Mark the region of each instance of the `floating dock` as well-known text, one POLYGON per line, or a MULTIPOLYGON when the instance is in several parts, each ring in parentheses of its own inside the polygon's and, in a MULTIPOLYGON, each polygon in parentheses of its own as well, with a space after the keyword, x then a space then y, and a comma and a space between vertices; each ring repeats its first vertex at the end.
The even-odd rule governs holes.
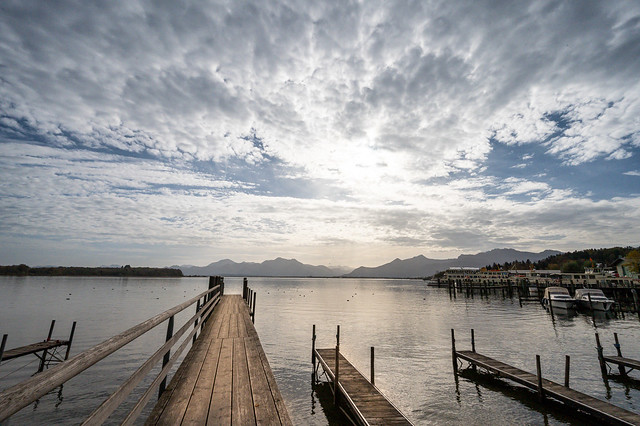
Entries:
POLYGON ((480 354, 475 351, 475 344, 472 337, 472 350, 456 351, 454 334, 452 329, 452 349, 454 368, 456 375, 458 370, 457 359, 468 361, 470 365, 480 367, 501 377, 506 378, 538 392, 541 398, 551 397, 585 413, 595 416, 609 424, 640 425, 640 415, 577 391, 568 387, 568 374, 565 379, 567 387, 541 377, 540 370, 538 362, 538 374, 532 374, 489 357, 480 354))
POLYGON ((207 321, 202 331, 158 401, 146 423, 147 425, 174 424, 254 425, 259 424, 269 424, 292 425, 288 413, 250 316, 249 308, 240 295, 224 295, 207 321))
POLYGON ((600 342, 599 334, 595 332, 596 343, 596 347, 603 377, 606 381, 608 375, 607 368, 607 363, 611 363, 617 365, 621 376, 626 377, 628 372, 635 369, 640 371, 640 360, 623 357, 621 350, 621 346, 619 342, 618 334, 614 332, 615 346, 617 352, 617 356, 608 356, 603 354, 603 348, 600 342), (629 371, 626 371, 628 367, 629 371))
POLYGON ((329 380, 333 383, 334 401, 337 405, 353 423, 361 425, 409 425, 413 424, 378 390, 374 383, 374 352, 372 347, 371 356, 371 380, 367 380, 361 372, 339 352, 339 325, 337 335, 337 344, 335 348, 321 349, 316 349, 315 344, 316 338, 314 325, 312 341, 312 360, 314 371, 313 378, 314 382, 317 377, 317 366, 321 366, 329 380), (343 410, 343 405, 347 410, 343 410))

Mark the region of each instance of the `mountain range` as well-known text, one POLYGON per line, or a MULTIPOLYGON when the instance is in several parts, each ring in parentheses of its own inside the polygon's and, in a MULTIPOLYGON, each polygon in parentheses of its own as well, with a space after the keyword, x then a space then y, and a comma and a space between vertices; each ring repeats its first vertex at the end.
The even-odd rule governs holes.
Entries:
POLYGON ((461 255, 453 259, 431 259, 421 255, 407 259, 396 259, 388 263, 375 267, 360 267, 345 275, 343 270, 333 269, 322 265, 316 266, 302 263, 294 259, 277 258, 260 263, 252 262, 244 262, 238 263, 228 259, 221 260, 202 267, 188 265, 172 266, 172 268, 181 269, 184 275, 212 275, 254 277, 258 276, 271 277, 332 277, 339 276, 353 278, 357 277, 370 278, 410 278, 427 277, 451 267, 481 267, 497 263, 529 260, 534 262, 562 252, 552 250, 547 250, 537 253, 520 251, 513 249, 495 249, 490 251, 471 255, 461 255))

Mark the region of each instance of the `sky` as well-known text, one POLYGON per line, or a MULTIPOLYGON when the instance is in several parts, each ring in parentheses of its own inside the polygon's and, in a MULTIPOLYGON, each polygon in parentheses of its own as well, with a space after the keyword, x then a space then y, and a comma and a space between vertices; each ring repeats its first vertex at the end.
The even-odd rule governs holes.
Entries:
POLYGON ((55 1, 5 0, 0 3, 0 264, 87 266, 132 264, 140 266, 205 265, 216 260, 259 261, 281 257, 330 266, 373 266, 421 254, 433 258, 449 258, 504 247, 533 251, 640 245, 640 3, 628 1, 313 1, 55 1))

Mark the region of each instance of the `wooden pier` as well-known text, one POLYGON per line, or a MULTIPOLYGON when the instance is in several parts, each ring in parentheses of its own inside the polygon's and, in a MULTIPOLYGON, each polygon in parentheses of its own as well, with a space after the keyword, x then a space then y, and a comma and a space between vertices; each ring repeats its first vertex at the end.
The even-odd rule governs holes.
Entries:
POLYGON ((316 361, 323 369, 329 380, 333 382, 334 400, 352 422, 361 425, 408 425, 412 424, 379 390, 373 383, 373 349, 371 369, 372 380, 367 380, 362 373, 349 362, 339 351, 339 327, 338 331, 338 344, 336 348, 320 349, 315 349, 315 325, 314 327, 312 361, 314 365, 314 381, 317 370, 316 361), (346 406, 347 412, 342 408, 346 406))
MULTIPOLYGON (((227 295, 222 298, 166 389, 162 394, 146 423, 148 425, 167 424, 212 424, 219 425, 292 424, 270 367, 251 319, 248 306, 240 295, 227 295)), ((251 301, 255 307, 255 295, 251 301)))
POLYGON ((616 406, 572 389, 568 385, 568 364, 566 364, 565 385, 559 384, 541 377, 539 356, 536 357, 537 363, 537 375, 527 372, 476 352, 474 339, 472 337, 472 350, 458 351, 455 347, 454 331, 452 329, 452 349, 454 373, 458 373, 458 359, 465 360, 472 366, 482 368, 501 377, 506 378, 537 392, 540 398, 551 397, 573 408, 594 416, 609 424, 640 425, 640 415, 616 406))
POLYGON ((640 371, 640 360, 623 357, 621 350, 621 346, 619 342, 618 334, 614 332, 615 346, 617 352, 617 356, 610 356, 604 355, 602 346, 600 342, 599 334, 595 332, 596 343, 596 347, 603 377, 606 380, 608 376, 607 367, 607 363, 609 363, 617 365, 621 376, 627 377, 628 372, 635 369, 640 371), (626 371, 628 367, 629 371, 626 371))

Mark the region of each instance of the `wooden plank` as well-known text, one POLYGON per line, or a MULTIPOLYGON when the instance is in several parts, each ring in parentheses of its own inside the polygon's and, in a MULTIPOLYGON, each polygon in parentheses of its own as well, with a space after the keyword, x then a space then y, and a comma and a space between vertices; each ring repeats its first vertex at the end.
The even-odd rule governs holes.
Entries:
POLYGON ((274 376, 257 334, 254 326, 248 316, 248 307, 244 306, 246 314, 245 318, 245 322, 249 336, 253 336, 257 342, 256 347, 262 363, 269 386, 278 414, 281 424, 285 426, 292 426, 292 424, 285 404, 283 400, 274 376))
MULTIPOLYGON (((233 373, 232 412, 232 424, 237 425, 256 425, 253 407, 253 401, 247 363, 247 358, 244 341, 244 338, 233 338, 233 373)), ((235 315, 230 315, 231 319, 235 318, 235 315)))
POLYGON ((244 340, 247 353, 247 360, 253 398, 255 418, 257 424, 273 424, 280 423, 278 412, 275 403, 258 350, 259 341, 254 338, 248 338, 244 340))
POLYGON ((213 389, 209 414, 207 421, 207 425, 230 425, 232 418, 232 381, 233 377, 232 373, 233 359, 233 340, 229 339, 223 339, 215 379, 215 385, 213 389))
POLYGON ((64 346, 68 344, 68 340, 51 340, 47 341, 39 342, 23 346, 4 351, 2 355, 2 361, 4 361, 31 354, 61 346, 64 346))
POLYGON ((222 340, 218 339, 212 341, 202 367, 201 372, 196 382, 193 393, 183 419, 182 424, 202 424, 204 419, 207 419, 211 402, 220 353, 222 346, 222 340))
POLYGON ((640 369, 640 361, 633 359, 623 357, 615 356, 605 356, 603 357, 605 361, 610 362, 628 367, 636 369, 640 369))

